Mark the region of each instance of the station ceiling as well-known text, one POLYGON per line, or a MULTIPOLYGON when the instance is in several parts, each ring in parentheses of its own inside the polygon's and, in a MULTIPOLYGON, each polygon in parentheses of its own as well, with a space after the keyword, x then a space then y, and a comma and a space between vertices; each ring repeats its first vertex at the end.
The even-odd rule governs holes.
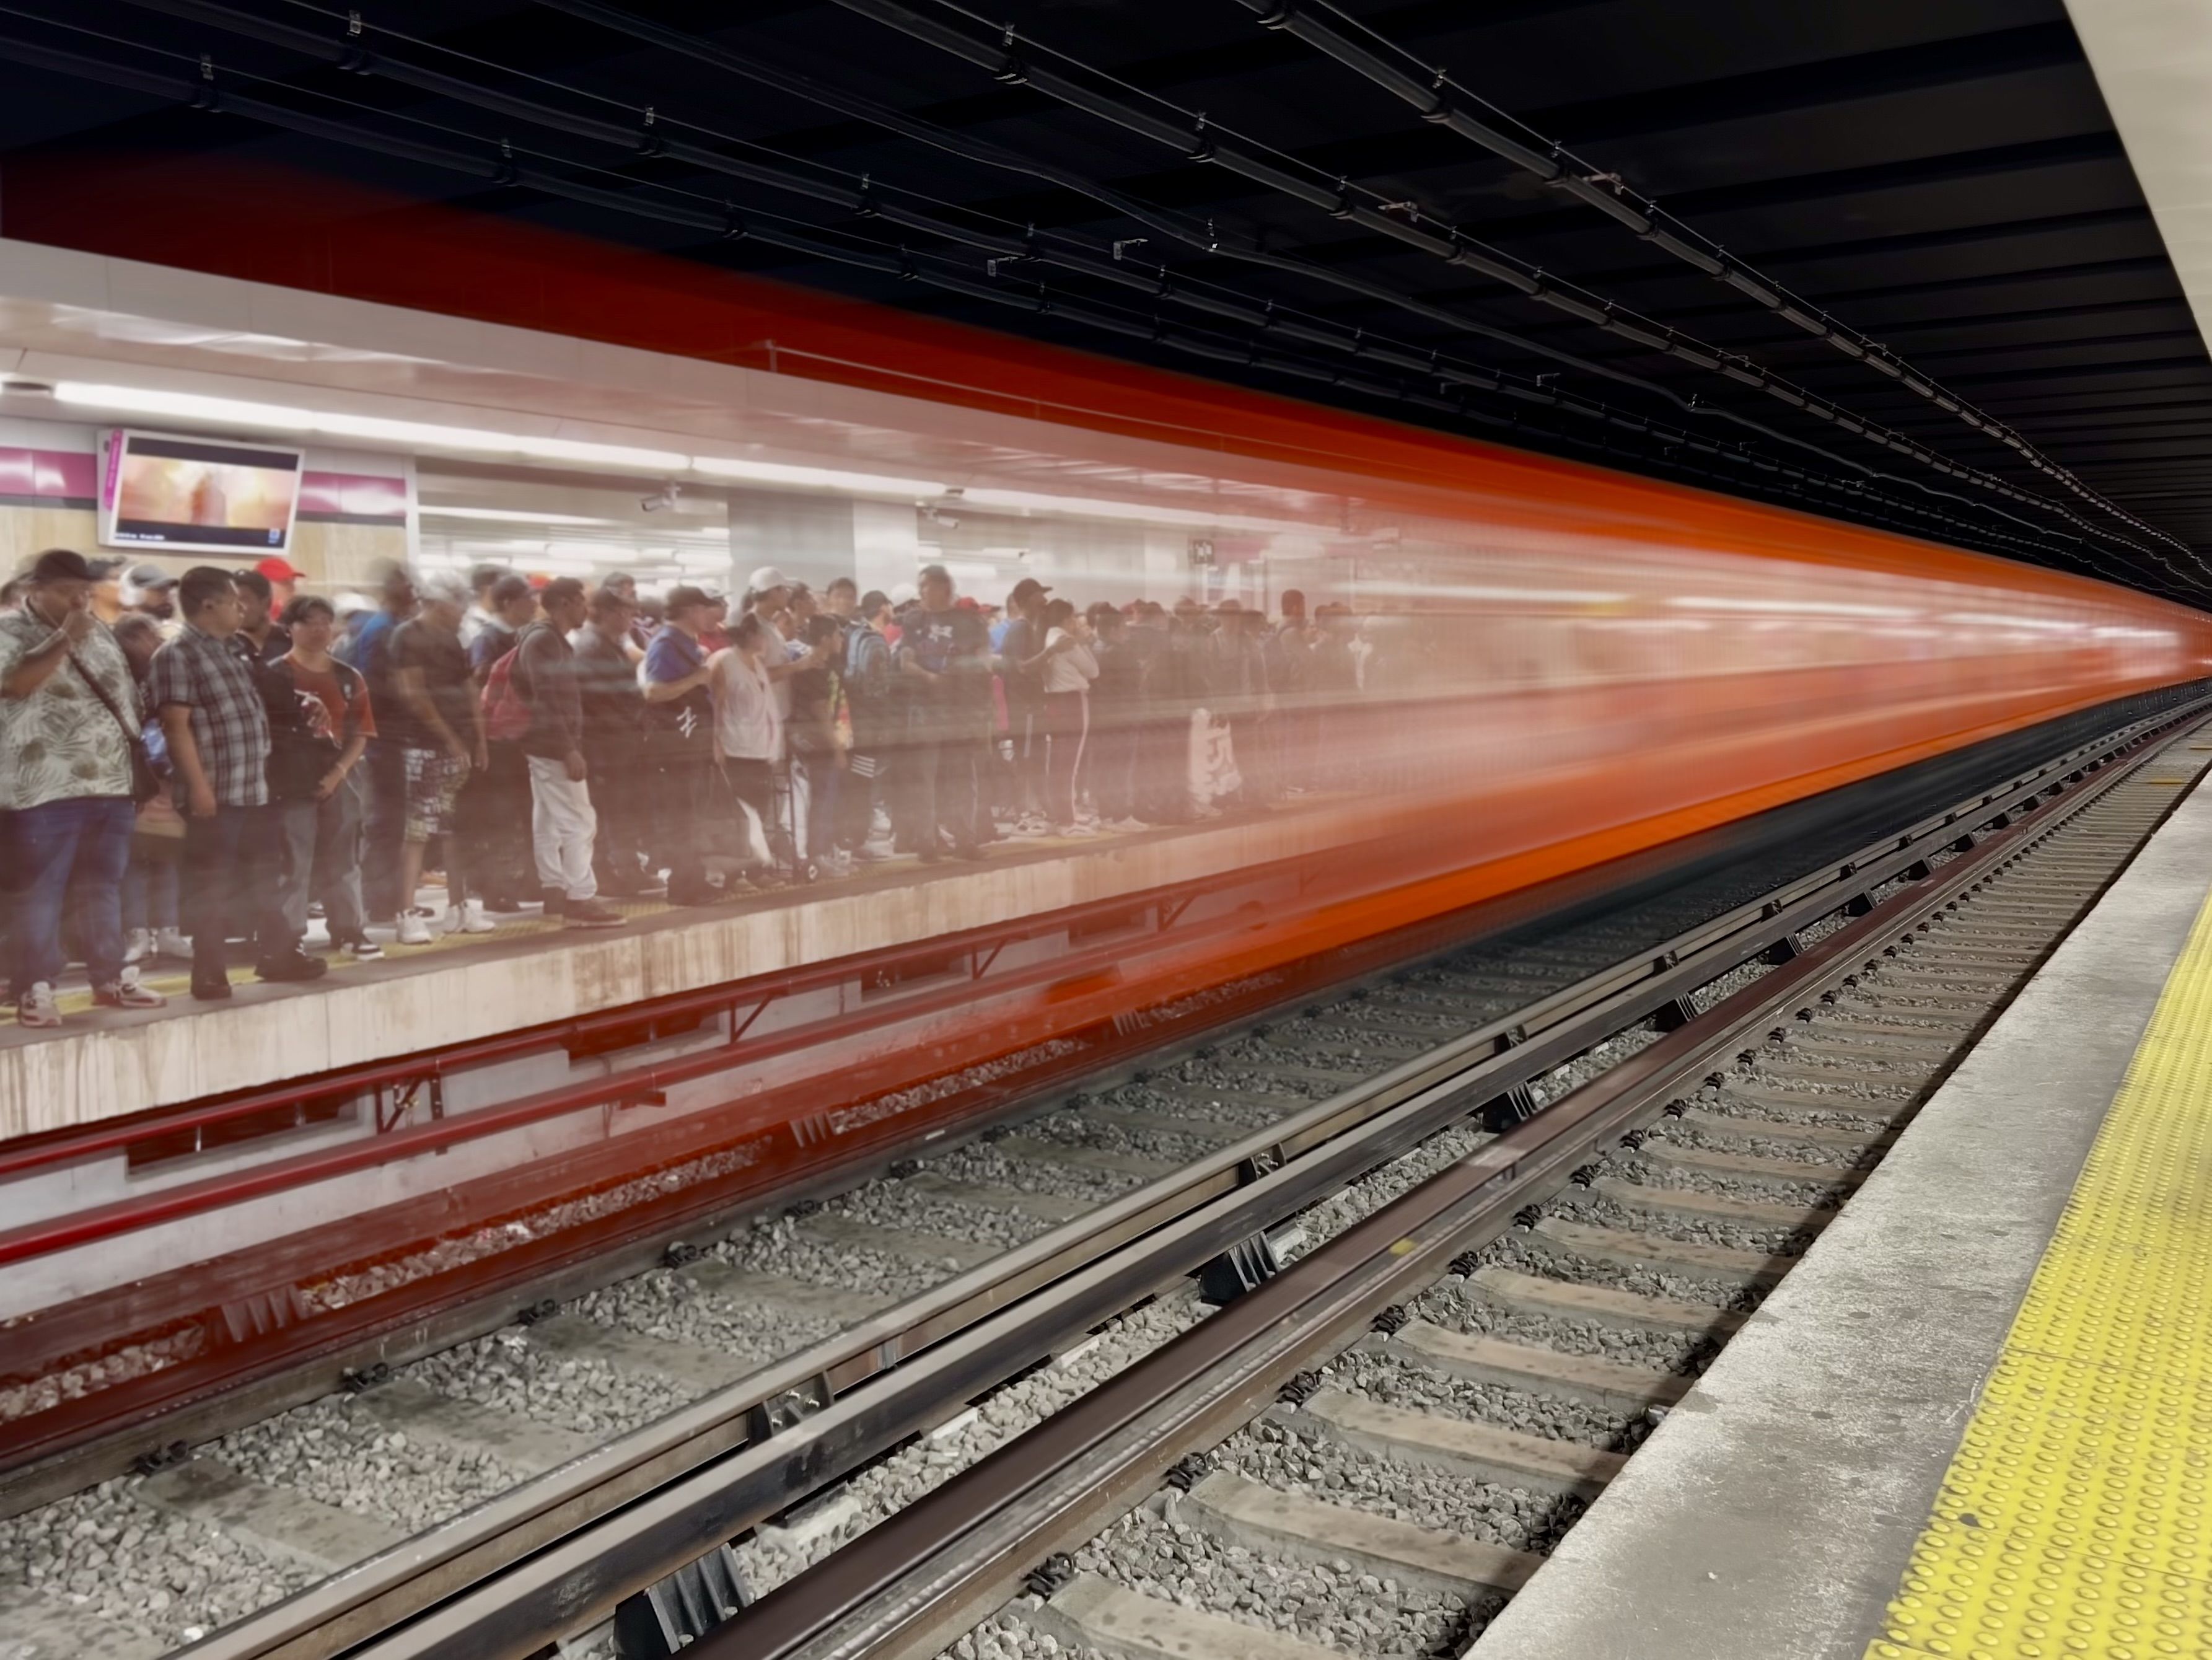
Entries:
POLYGON ((1776 5, 1759 0, 1004 0, 988 15, 946 0, 18 0, 0 12, 0 231, 8 166, 23 157, 161 152, 283 164, 1247 386, 1721 488, 2101 575, 2204 604, 2212 595, 2212 361, 2080 38, 2057 0, 1862 0, 1850 6, 1776 5))

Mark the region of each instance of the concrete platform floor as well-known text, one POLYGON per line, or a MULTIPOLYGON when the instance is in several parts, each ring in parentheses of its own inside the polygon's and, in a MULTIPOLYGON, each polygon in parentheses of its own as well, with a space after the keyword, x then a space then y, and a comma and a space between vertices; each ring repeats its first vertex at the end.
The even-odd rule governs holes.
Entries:
POLYGON ((1860 1192, 1468 1653, 1480 1660, 1859 1660, 1875 1638, 1990 1371, 2206 895, 2212 865, 2212 794, 2199 787, 2180 807, 1917 1116, 1860 1192))
POLYGON ((659 900, 614 903, 630 921, 617 929, 571 930, 530 906, 488 934, 441 936, 426 946, 395 946, 390 925, 371 930, 387 954, 377 962, 336 962, 322 979, 304 984, 261 984, 246 962, 233 966, 234 999, 210 1004, 189 998, 188 965, 158 960, 146 979, 172 1000, 165 1008, 143 1012, 90 1008, 88 989, 64 991, 61 1029, 32 1031, 16 1025, 11 1004, 0 1015, 0 1140, 480 1037, 540 1023, 1196 879, 1216 880, 1340 844, 1346 813, 1364 811, 1348 797, 1310 794, 1284 805, 1136 832, 999 840, 981 860, 924 865, 912 854, 860 865, 847 877, 749 891, 714 907, 675 909, 659 900))

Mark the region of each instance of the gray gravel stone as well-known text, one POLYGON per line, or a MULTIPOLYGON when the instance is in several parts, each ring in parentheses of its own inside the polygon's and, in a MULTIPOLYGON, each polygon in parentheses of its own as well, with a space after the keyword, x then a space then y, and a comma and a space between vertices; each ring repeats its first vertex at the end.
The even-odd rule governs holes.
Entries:
POLYGON ((0 1575, 9 1583, 28 1584, 149 1639, 173 1646, 305 1588, 320 1577, 310 1567, 271 1558, 185 1518, 157 1512, 130 1498, 138 1478, 124 1478, 0 1523, 0 1575))
POLYGON ((1660 1237, 1697 1241, 1769 1255, 1799 1255, 1810 1241, 1793 1227, 1755 1227, 1722 1219, 1632 1211, 1601 1196, 1571 1189, 1546 1206, 1547 1213, 1589 1225, 1642 1231, 1660 1237))
POLYGON ((834 1319, 807 1319, 784 1304, 757 1306, 714 1296, 685 1274, 662 1268, 584 1295, 570 1310, 607 1328, 720 1351, 750 1366, 760 1366, 836 1334, 841 1323, 834 1319))
POLYGON ((1501 1237, 1482 1253, 1485 1263, 1536 1275, 1680 1301, 1708 1304, 1722 1309, 1747 1310, 1756 1306, 1759 1294, 1731 1280, 1693 1276, 1609 1262, 1583 1256, 1517 1229, 1501 1237))
POLYGON ((1053 1223, 1031 1214, 913 1192, 894 1179, 871 1183, 825 1202, 823 1213, 847 1217, 868 1225, 940 1235, 1010 1249, 1051 1229, 1053 1223))
POLYGON ((899 1299, 915 1296, 951 1275, 956 1269, 947 1262, 921 1262, 886 1251, 832 1245, 804 1234, 797 1219, 783 1216, 757 1219, 752 1225, 713 1248, 714 1255, 740 1269, 777 1274, 830 1286, 862 1289, 899 1299))
POLYGON ((1463 1639, 1467 1603, 1456 1597, 1387 1581, 1358 1570, 1350 1561, 1304 1566, 1267 1552, 1221 1544, 1202 1529, 1139 1510, 1130 1513, 1074 1554, 1077 1566, 1139 1592, 1355 1655, 1418 1657, 1447 1653, 1463 1639))
POLYGON ((1693 1335, 1623 1329, 1591 1321, 1503 1310, 1479 1297, 1468 1294, 1457 1280, 1446 1280, 1414 1298, 1406 1305, 1416 1316, 1437 1325, 1474 1335, 1492 1335, 1525 1345, 1551 1348, 1566 1353, 1593 1356, 1634 1366, 1694 1376, 1718 1349, 1711 1340, 1693 1335))

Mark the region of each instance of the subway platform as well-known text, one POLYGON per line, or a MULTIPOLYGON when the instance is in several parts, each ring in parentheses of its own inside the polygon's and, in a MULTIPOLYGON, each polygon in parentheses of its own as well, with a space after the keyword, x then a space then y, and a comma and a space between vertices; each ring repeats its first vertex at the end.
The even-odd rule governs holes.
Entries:
POLYGON ((2212 797, 2200 787, 2175 812, 1917 1114, 1876 1171, 1468 1654, 1472 1660, 2132 1660, 2212 1655, 2212 797))
POLYGON ((1346 830, 1343 799, 1311 795, 1295 804, 1146 831, 1000 840, 980 862, 926 865, 910 854, 860 866, 847 878, 759 887, 739 882, 722 904, 675 908, 659 899, 617 902, 627 926, 613 930, 570 930, 529 905, 488 934, 438 934, 427 946, 397 946, 388 928, 372 930, 386 953, 374 962, 334 959, 325 977, 306 984, 263 984, 244 962, 233 965, 234 999, 213 1005, 190 1000, 188 964, 163 959, 148 967, 146 982, 171 999, 164 1008, 141 1012, 94 1009, 81 973, 62 990, 63 1028, 27 1031, 0 1012, 0 1141, 325 1072, 1065 909, 1194 882, 1225 881, 1253 868, 1325 853, 1346 830))

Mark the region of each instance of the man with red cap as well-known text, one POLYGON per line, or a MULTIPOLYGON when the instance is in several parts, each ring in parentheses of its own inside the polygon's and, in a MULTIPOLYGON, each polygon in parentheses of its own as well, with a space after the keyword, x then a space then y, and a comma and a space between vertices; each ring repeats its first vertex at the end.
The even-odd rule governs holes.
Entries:
POLYGON ((270 584, 270 611, 272 616, 282 617, 295 593, 295 584, 307 575, 295 567, 283 556, 272 556, 258 562, 253 569, 270 584))

